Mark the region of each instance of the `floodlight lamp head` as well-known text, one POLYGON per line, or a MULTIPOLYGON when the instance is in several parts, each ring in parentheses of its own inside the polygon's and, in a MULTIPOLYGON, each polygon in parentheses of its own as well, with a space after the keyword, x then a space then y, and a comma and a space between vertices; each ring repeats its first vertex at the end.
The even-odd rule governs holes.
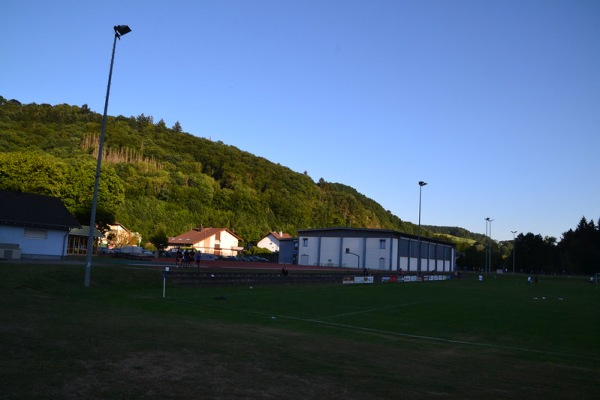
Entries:
POLYGON ((131 32, 131 30, 129 26, 125 25, 116 25, 118 26, 114 26, 115 33, 119 38, 124 35, 130 32, 131 32))
POLYGON ((420 187, 427 185, 427 183, 423 181, 419 181, 418 183, 420 187))

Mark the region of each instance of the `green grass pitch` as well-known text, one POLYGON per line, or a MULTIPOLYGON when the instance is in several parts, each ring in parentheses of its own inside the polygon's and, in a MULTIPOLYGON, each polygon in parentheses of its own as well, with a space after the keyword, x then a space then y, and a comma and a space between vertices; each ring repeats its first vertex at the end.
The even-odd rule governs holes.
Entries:
POLYGON ((94 266, 90 289, 83 286, 84 265, 52 265, 2 262, 0 266, 0 305, 0 399, 27 398, 105 398, 306 399, 310 398, 353 399, 444 398, 479 399, 483 397, 503 399, 593 399, 600 395, 600 289, 583 277, 541 277, 538 284, 527 284, 525 276, 488 276, 482 284, 469 275, 462 280, 364 285, 319 285, 175 287, 168 282, 163 299, 161 271, 121 265, 94 266))

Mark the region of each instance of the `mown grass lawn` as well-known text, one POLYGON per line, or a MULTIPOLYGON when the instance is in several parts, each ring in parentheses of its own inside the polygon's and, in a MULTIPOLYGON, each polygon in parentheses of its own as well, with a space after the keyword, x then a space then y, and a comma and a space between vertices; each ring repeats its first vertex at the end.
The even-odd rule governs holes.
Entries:
POLYGON ((470 278, 457 281, 364 285, 302 285, 177 288, 167 283, 166 298, 162 299, 162 273, 149 268, 120 265, 94 266, 91 288, 83 287, 83 265, 8 264, 0 262, 0 357, 0 399, 27 398, 112 398, 300 399, 317 398, 344 399, 452 398, 561 399, 593 399, 600 393, 600 290, 582 278, 542 278, 537 285, 527 285, 523 277, 493 276, 481 284, 470 278))

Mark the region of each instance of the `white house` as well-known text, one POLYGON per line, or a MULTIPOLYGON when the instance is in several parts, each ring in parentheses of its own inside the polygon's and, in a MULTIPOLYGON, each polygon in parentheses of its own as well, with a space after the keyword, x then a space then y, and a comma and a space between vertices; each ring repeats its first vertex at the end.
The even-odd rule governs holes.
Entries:
POLYGON ((271 251, 272 252, 278 252, 280 248, 280 241, 284 239, 289 239, 292 237, 290 234, 282 232, 270 232, 270 233, 257 242, 257 247, 263 248, 271 251))
POLYGON ((236 256, 242 249, 239 245, 240 237, 226 228, 210 228, 195 228, 178 236, 169 238, 169 248, 181 247, 182 248, 193 248, 201 253, 225 256, 236 256))
POLYGON ((299 265, 329 266, 361 269, 368 268, 376 270, 412 272, 452 272, 455 268, 455 247, 453 243, 430 238, 423 238, 391 230, 350 228, 326 228, 320 229, 299 230, 297 243, 294 247, 296 252, 295 257, 299 265))
POLYGON ((73 215, 69 212, 60 199, 54 197, 2 190, 0 190, 0 249, 3 249, 1 258, 14 258, 17 253, 23 258, 60 258, 66 255, 69 232, 71 228, 79 228, 80 225, 73 215))
POLYGON ((142 240, 141 235, 137 232, 132 232, 122 224, 118 222, 113 223, 115 224, 109 224, 108 227, 109 229, 101 240, 102 241, 102 245, 111 249, 116 247, 119 248, 124 246, 133 245, 140 245, 142 240))

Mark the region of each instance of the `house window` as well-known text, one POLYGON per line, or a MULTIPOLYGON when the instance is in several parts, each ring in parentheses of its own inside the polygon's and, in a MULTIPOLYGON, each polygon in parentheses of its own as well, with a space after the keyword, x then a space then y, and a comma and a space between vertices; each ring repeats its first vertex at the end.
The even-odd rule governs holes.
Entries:
POLYGON ((308 247, 308 238, 303 238, 303 247, 308 247))
POLYGON ((385 267, 385 258, 381 257, 379 260, 379 269, 384 269, 385 267))
POLYGON ((24 236, 25 238, 34 239, 43 239, 43 240, 47 239, 47 230, 33 229, 27 229, 27 227, 24 231, 24 236))
POLYGON ((380 239, 380 249, 385 249, 386 247, 386 240, 384 239, 380 239))

